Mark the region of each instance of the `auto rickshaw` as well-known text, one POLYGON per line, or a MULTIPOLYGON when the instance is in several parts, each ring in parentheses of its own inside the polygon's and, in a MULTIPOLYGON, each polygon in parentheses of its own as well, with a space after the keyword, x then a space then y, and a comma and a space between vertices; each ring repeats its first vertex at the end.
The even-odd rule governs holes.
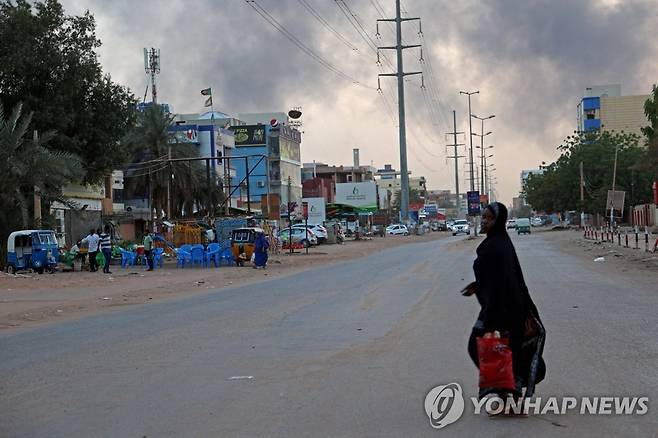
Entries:
POLYGON ((244 266, 244 261, 250 261, 254 252, 254 246, 257 234, 264 232, 262 228, 254 227, 246 227, 244 228, 237 228, 232 231, 231 244, 231 251, 237 266, 244 266))
POLYGON ((59 257, 58 246, 54 231, 50 230, 23 230, 12 232, 9 236, 7 244, 7 261, 6 272, 13 274, 19 270, 23 270, 32 269, 41 275, 46 269, 50 272, 54 272, 57 265, 57 261, 59 257))

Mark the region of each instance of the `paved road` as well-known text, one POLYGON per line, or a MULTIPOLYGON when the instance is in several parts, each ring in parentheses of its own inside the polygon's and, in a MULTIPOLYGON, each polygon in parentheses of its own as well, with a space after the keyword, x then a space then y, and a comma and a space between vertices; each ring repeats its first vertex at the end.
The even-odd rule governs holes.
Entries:
MULTIPOLYGON (((459 382, 468 398, 477 392, 477 373, 464 350, 478 306, 475 300, 456 293, 472 278, 473 247, 459 237, 433 242, 400 246, 362 259, 262 283, 108 313, 73 322, 0 333, 0 436, 60 437, 87 436, 153 437, 172 436, 382 437, 469 436, 484 432, 491 436, 655 436, 658 429, 654 405, 645 416, 539 415, 524 419, 490 419, 473 413, 469 401, 462 419, 440 431, 431 428, 422 406, 427 391, 439 384, 459 382)), ((538 396, 648 395, 655 404, 658 399, 657 289, 646 278, 621 277, 600 265, 563 254, 539 233, 514 239, 529 285, 550 333, 545 354, 549 372, 547 380, 538 387, 538 396)))

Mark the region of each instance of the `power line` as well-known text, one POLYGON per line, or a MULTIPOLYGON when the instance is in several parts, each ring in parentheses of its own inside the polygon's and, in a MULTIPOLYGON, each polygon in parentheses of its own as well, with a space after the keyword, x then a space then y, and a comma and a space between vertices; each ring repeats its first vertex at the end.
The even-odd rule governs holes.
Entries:
POLYGON ((303 43, 293 34, 289 31, 261 6, 254 0, 245 0, 247 4, 272 26, 296 46, 306 54, 312 58, 318 63, 342 78, 350 81, 354 84, 369 89, 375 90, 375 88, 365 85, 353 77, 343 72, 328 61, 323 58, 303 43))
POLYGON ((330 24, 305 0, 298 0, 301 5, 318 21, 327 29, 332 33, 342 42, 349 48, 354 51, 361 53, 357 47, 351 43, 338 31, 330 24))

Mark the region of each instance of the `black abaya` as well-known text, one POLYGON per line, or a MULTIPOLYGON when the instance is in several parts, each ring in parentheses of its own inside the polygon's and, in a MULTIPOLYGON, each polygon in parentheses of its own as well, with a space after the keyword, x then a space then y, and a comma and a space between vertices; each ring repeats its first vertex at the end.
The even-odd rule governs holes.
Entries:
POLYGON ((529 295, 512 241, 506 231, 507 210, 501 203, 496 205, 488 207, 496 218, 494 226, 477 249, 477 258, 474 263, 475 281, 475 293, 481 306, 481 310, 469 340, 468 352, 476 365, 478 365, 476 339, 485 333, 497 330, 508 335, 512 352, 514 373, 516 382, 516 394, 520 395, 521 387, 526 387, 526 396, 531 396, 534 391, 534 385, 544 379, 545 367, 542 356, 545 334, 537 309, 529 295), (539 327, 537 335, 528 340, 524 338, 527 317, 530 315, 535 318, 539 327))

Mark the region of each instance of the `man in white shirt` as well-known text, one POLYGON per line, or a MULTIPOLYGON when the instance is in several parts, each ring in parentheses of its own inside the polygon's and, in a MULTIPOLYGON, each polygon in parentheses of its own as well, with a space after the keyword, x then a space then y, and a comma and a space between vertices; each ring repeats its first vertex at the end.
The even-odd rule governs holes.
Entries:
POLYGON ((91 229, 89 234, 84 240, 88 246, 90 272, 96 272, 98 269, 96 259, 97 253, 99 248, 100 238, 95 230, 91 229))

